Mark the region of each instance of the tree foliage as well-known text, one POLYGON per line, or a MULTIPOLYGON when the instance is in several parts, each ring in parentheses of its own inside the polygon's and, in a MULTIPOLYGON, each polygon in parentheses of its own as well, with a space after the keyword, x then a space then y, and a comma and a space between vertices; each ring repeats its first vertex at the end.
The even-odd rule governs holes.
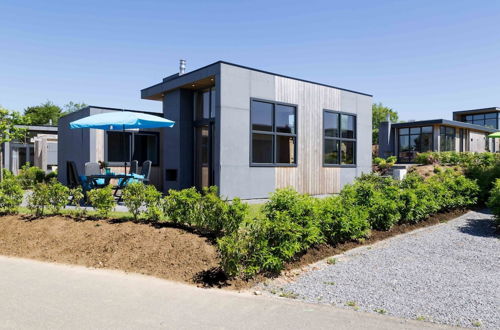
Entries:
POLYGON ((68 114, 79 110, 88 106, 85 102, 77 103, 70 101, 70 102, 64 105, 64 113, 62 114, 68 114))
POLYGON ((374 103, 372 106, 372 127, 373 137, 372 144, 379 144, 379 127, 380 123, 386 121, 387 114, 389 115, 390 121, 395 124, 398 120, 398 115, 397 111, 385 106, 381 103, 374 103))
POLYGON ((63 113, 62 108, 56 105, 50 101, 46 101, 46 102, 36 106, 32 106, 28 107, 24 110, 24 116, 31 124, 36 125, 45 125, 49 124, 56 125, 59 119, 63 113))

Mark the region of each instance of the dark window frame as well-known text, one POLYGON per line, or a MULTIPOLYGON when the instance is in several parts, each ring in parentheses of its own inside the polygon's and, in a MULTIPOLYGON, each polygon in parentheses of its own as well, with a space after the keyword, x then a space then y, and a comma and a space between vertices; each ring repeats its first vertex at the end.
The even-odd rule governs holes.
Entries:
MULTIPOLYGON (((449 151, 456 151, 456 143, 457 131, 456 127, 446 126, 443 125, 439 127, 439 150, 440 152, 449 151), (446 137, 451 137, 453 142, 453 148, 450 150, 442 150, 441 145, 442 147, 443 142, 442 141, 443 136, 444 136, 446 140, 446 137), (453 135, 448 134, 448 129, 452 129, 453 131, 453 135), (444 135, 442 132, 444 129, 444 135)), ((449 149, 446 147, 445 145, 446 149, 449 149)))
POLYGON ((410 162, 414 160, 414 158, 410 159, 408 158, 404 158, 400 157, 401 147, 401 137, 407 136, 409 145, 411 144, 411 136, 419 135, 419 144, 416 151, 418 153, 425 152, 427 151, 422 151, 422 140, 423 142, 422 135, 431 135, 431 146, 430 151, 434 150, 435 145, 434 144, 434 126, 426 125, 425 126, 405 127, 399 128, 397 133, 397 148, 398 152, 397 157, 399 162, 410 162), (431 131, 426 133, 423 132, 423 128, 428 128, 426 127, 431 127, 431 131), (420 131, 417 133, 411 133, 412 129, 417 129, 420 131), (408 130, 408 132, 402 132, 402 130, 408 130))
MULTIPOLYGON (((114 131, 106 131, 104 139, 104 161, 110 166, 122 166, 126 163, 128 167, 130 164, 130 160, 124 161, 109 161, 108 152, 108 134, 111 133, 127 134, 129 141, 129 151, 133 158, 135 147, 135 142, 131 137, 138 135, 152 135, 156 136, 157 140, 157 144, 156 151, 158 155, 157 162, 153 162, 152 166, 160 166, 160 132, 152 131, 144 131, 134 132, 124 131, 126 132, 116 130, 114 131)), ((139 166, 143 166, 140 163, 139 166)))
POLYGON ((357 126, 358 122, 356 114, 345 112, 327 109, 323 109, 322 124, 322 161, 323 167, 332 167, 353 168, 357 168, 357 126), (338 164, 325 163, 325 140, 333 140, 338 141, 338 154, 337 158, 338 164), (325 115, 329 113, 334 114, 338 114, 338 137, 331 137, 325 135, 325 115), (348 115, 354 117, 354 138, 342 138, 341 115, 348 115), (353 153, 353 164, 341 164, 341 154, 340 145, 343 141, 350 142, 354 142, 353 153))
POLYGON ((298 161, 298 113, 299 109, 297 104, 286 103, 257 98, 250 98, 250 124, 250 136, 249 143, 250 147, 249 152, 249 163, 250 167, 297 167, 298 161), (252 102, 259 102, 268 103, 273 105, 272 124, 272 130, 268 131, 254 130, 252 123, 252 102), (272 163, 257 163, 253 162, 253 133, 273 136, 272 137, 272 163), (295 133, 285 133, 276 131, 276 105, 280 105, 294 107, 295 111, 295 126, 294 124, 295 133), (294 163, 276 163, 277 155, 276 156, 277 149, 276 136, 286 136, 295 138, 294 149, 294 163))

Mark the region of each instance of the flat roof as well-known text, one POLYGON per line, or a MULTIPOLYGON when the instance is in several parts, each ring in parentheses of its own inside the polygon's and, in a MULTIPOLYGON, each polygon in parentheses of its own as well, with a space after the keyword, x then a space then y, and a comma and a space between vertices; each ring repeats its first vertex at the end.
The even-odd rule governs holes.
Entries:
POLYGON ((30 131, 44 131, 57 132, 58 130, 58 126, 50 125, 14 125, 17 127, 24 128, 30 131))
POLYGON ((443 119, 435 119, 433 120, 413 121, 409 122, 397 123, 392 124, 392 127, 399 128, 412 127, 432 125, 441 125, 452 126, 461 128, 465 128, 472 129, 478 131, 487 132, 491 133, 497 131, 497 129, 490 128, 483 126, 456 121, 443 119))
POLYGON ((276 76, 295 80, 327 87, 333 88, 362 95, 368 96, 372 97, 373 95, 357 91, 347 89, 338 87, 331 85, 315 82, 308 80, 303 79, 289 76, 271 72, 250 67, 219 60, 219 61, 213 63, 197 69, 193 71, 188 72, 182 75, 174 74, 167 77, 163 79, 163 81, 159 83, 143 89, 142 88, 141 92, 151 88, 156 87, 166 82, 170 82, 178 78, 187 76, 215 65, 222 64, 228 65, 258 72, 272 75, 276 76))
POLYGON ((490 112, 500 112, 500 108, 496 107, 488 107, 490 108, 485 108, 466 110, 454 111, 453 114, 468 114, 490 112))
POLYGON ((107 110, 118 111, 124 111, 141 113, 145 113, 155 115, 159 115, 163 116, 162 112, 154 112, 150 111, 138 110, 119 108, 106 107, 89 105, 85 107, 73 112, 68 113, 61 117, 64 117, 90 108, 107 110))

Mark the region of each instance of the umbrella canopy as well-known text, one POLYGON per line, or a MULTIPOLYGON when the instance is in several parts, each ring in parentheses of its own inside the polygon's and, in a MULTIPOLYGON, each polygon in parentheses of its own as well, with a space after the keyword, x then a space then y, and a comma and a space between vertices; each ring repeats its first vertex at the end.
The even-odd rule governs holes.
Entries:
POLYGON ((495 132, 489 135, 487 136, 490 138, 500 138, 500 132, 495 132))
POLYGON ((105 113, 93 115, 71 122, 70 127, 71 129, 86 128, 90 128, 106 130, 121 130, 139 128, 149 128, 172 127, 176 122, 157 116, 143 113, 126 111, 115 111, 113 112, 105 113))

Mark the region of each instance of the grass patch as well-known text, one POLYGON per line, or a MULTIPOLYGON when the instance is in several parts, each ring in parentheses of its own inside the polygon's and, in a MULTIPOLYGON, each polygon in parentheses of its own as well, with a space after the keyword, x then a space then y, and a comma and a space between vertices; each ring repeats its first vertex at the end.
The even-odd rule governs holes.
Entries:
POLYGON ((387 314, 387 311, 385 309, 377 308, 378 309, 374 309, 374 311, 380 314, 387 314))
POLYGON ((337 263, 337 259, 332 257, 330 259, 329 257, 326 261, 327 264, 331 265, 335 265, 337 263))

